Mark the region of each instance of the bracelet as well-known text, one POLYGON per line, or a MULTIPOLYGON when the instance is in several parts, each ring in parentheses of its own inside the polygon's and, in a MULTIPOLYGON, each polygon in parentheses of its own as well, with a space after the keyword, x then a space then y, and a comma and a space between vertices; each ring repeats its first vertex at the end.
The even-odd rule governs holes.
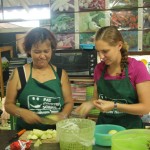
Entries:
POLYGON ((118 102, 114 101, 114 109, 117 109, 117 103, 118 102))
POLYGON ((115 112, 117 109, 117 102, 115 100, 114 103, 113 114, 115 114, 115 112))

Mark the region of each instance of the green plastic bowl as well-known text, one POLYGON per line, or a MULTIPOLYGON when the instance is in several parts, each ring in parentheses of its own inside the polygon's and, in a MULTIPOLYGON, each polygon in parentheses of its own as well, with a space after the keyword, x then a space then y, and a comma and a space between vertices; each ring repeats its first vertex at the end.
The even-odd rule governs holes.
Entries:
POLYGON ((113 135, 116 135, 114 134, 109 134, 109 131, 112 130, 116 130, 117 132, 125 130, 125 128, 121 126, 117 125, 109 124, 105 124, 101 125, 96 125, 95 129, 95 133, 94 135, 95 139, 95 143, 96 145, 107 146, 111 146, 111 139, 113 135))

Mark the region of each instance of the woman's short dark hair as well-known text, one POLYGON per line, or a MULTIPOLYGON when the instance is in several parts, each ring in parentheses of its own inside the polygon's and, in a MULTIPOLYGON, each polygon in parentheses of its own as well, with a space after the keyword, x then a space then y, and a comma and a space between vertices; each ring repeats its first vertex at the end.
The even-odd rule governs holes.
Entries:
POLYGON ((32 46, 37 44, 39 42, 45 42, 43 41, 48 40, 50 41, 52 50, 55 50, 57 45, 57 42, 55 37, 53 33, 49 30, 45 28, 39 27, 37 27, 29 31, 25 37, 23 45, 24 47, 25 52, 28 53, 31 51, 32 46))

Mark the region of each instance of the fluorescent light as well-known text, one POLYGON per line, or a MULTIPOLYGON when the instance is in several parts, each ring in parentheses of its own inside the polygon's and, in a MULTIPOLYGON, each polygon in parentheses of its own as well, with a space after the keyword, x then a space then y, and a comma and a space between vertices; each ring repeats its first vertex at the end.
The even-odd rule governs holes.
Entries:
POLYGON ((11 10, 7 11, 9 10, 4 10, 4 20, 20 19, 26 20, 30 20, 45 19, 50 19, 50 9, 48 8, 31 8, 28 12, 24 9, 19 10, 15 9, 16 10, 11 10))

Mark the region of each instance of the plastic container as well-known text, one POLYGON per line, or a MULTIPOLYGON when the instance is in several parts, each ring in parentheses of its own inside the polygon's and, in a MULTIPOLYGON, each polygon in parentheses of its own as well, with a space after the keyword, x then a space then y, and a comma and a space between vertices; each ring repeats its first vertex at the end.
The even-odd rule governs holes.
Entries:
POLYGON ((94 50, 95 49, 95 45, 93 44, 80 44, 80 48, 82 49, 89 50, 94 50))
POLYGON ((86 87, 86 100, 91 100, 92 96, 93 98, 94 86, 88 86, 90 87, 86 87))
POLYGON ((60 143, 60 150, 92 150, 92 146, 93 144, 94 138, 95 122, 91 120, 79 118, 70 118, 61 121, 56 124, 57 136, 58 139, 60 143))
POLYGON ((122 131, 118 133, 115 134, 112 138, 112 146, 111 150, 150 150, 150 130, 148 129, 130 129, 128 130, 122 131))
POLYGON ((110 124, 105 124, 101 125, 96 125, 95 134, 95 144, 103 146, 111 146, 111 142, 112 144, 111 140, 112 136, 113 136, 117 133, 113 134, 109 134, 109 131, 114 130, 118 131, 117 132, 125 130, 125 128, 121 126, 110 124))

